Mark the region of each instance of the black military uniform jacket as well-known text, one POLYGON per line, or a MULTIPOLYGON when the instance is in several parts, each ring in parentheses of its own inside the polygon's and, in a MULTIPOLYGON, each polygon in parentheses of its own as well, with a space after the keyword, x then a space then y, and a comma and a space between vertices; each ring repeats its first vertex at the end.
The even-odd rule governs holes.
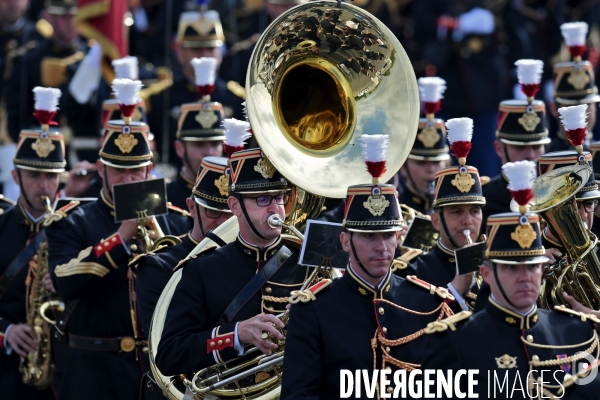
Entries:
MULTIPOLYGON (((66 385, 62 385, 59 399, 79 399, 84 390, 88 399, 137 399, 141 374, 139 358, 143 356, 143 337, 135 304, 135 282, 128 266, 130 255, 135 253, 141 244, 136 240, 123 244, 118 233, 119 223, 114 222, 114 207, 101 194, 100 198, 76 210, 68 217, 52 225, 47 231, 49 246, 49 265, 59 294, 65 302, 79 300, 68 325, 69 347, 64 375, 66 385), (138 342, 133 350, 121 351, 123 343, 120 338, 133 338, 138 342), (98 368, 102 368, 102 374, 97 373, 98 368)), ((165 234, 172 234, 172 228, 167 217, 157 216, 157 220, 165 234)))
POLYGON ((456 277, 456 271, 455 256, 453 252, 444 248, 438 243, 435 247, 426 254, 419 256, 416 260, 409 264, 407 268, 403 269, 398 269, 394 272, 399 276, 404 277, 411 275, 415 275, 419 278, 436 286, 445 287, 456 277))
POLYGON ((174 205, 185 210, 187 208, 186 199, 190 197, 192 189, 195 183, 193 179, 189 178, 182 169, 177 176, 176 179, 168 183, 166 187, 167 193, 167 200, 174 205))
MULTIPOLYGON (((445 300, 429 290, 430 285, 418 281, 412 276, 408 281, 389 272, 377 291, 358 277, 350 267, 346 269, 343 277, 333 281, 330 286, 317 293, 315 302, 292 304, 287 333, 281 399, 332 399, 340 397, 340 369, 373 371, 374 365, 378 369, 390 367, 395 371, 399 367, 407 369, 418 368, 425 354, 425 337, 422 330, 439 316, 439 312, 431 312, 441 307, 445 300), (420 332, 415 339, 401 345, 385 344, 378 340, 375 351, 370 344, 379 331, 385 338, 391 341, 420 332), (395 304, 419 312, 427 312, 431 315, 418 315, 399 309, 395 304), (383 353, 395 360, 382 361, 383 353)), ((363 387, 360 398, 368 398, 363 387)), ((437 289, 439 293, 447 293, 445 289, 437 289)))
MULTIPOLYGON (((183 269, 181 279, 171 300, 156 358, 157 367, 167 375, 172 375, 191 372, 238 357, 238 353, 234 349, 234 334, 236 323, 254 317, 262 312, 278 314, 285 311, 286 301, 292 291, 300 288, 307 277, 309 269, 293 264, 294 259, 289 260, 290 264, 281 269, 256 293, 245 304, 231 322, 220 325, 219 320, 228 305, 265 264, 275 255, 282 245, 280 237, 274 243, 262 249, 247 243, 239 235, 237 240, 204 256, 187 262, 183 269)), ((298 257, 294 254, 290 257, 298 257)))
POLYGON ((491 215, 508 212, 510 212, 510 203, 512 199, 510 192, 507 187, 508 183, 502 174, 501 174, 490 180, 490 182, 482 187, 483 195, 486 199, 486 205, 482 209, 483 217, 481 226, 482 232, 480 233, 485 233, 487 218, 491 215))
POLYGON ((173 274, 173 270, 181 260, 185 259, 188 255, 196 246, 198 243, 189 233, 182 238, 182 242, 174 246, 165 247, 151 253, 147 253, 131 264, 136 266, 136 290, 141 324, 143 332, 148 336, 150 325, 155 307, 164 288, 173 274))
MULTIPOLYGON (((25 262, 22 266, 9 285, 4 296, 0 298, 0 385, 3 397, 11 398, 54 399, 51 389, 40 391, 21 382, 21 375, 18 370, 20 357, 15 351, 8 356, 4 347, 5 338, 4 334, 10 325, 22 323, 26 323, 26 290, 25 283, 29 269, 29 263, 25 262)), ((29 217, 21 205, 17 204, 0 216, 0 240, 2 244, 0 248, 0 275, 3 275, 8 267, 17 256, 42 229, 43 218, 36 222, 29 217)), ((0 289, 0 296, 4 289, 0 289)))
POLYGON ((414 185, 407 181, 405 185, 406 189, 401 194, 399 198, 399 203, 407 206, 416 210, 421 213, 429 215, 433 212, 432 205, 432 200, 429 196, 422 193, 412 186, 414 185))
MULTIPOLYGON (((479 394, 479 398, 494 398, 493 385, 494 371, 501 383, 507 375, 508 379, 503 392, 496 386, 496 398, 529 398, 526 392, 519 391, 520 386, 526 391, 526 382, 531 360, 548 361, 553 365, 531 367, 539 371, 545 370, 543 377, 546 384, 555 384, 553 372, 557 371, 556 377, 562 384, 564 375, 559 359, 590 348, 597 337, 591 321, 582 322, 582 318, 569 313, 535 309, 525 316, 512 312, 490 297, 485 309, 472 315, 467 321, 457 324, 454 331, 447 329, 441 333, 431 334, 430 350, 423 364, 423 368, 440 370, 478 369, 479 373, 474 392, 479 394), (492 381, 488 395, 488 370, 492 381), (511 392, 514 384, 518 390, 507 394, 507 388, 511 392), (574 347, 560 349, 555 347, 568 345, 574 347)), ((565 399, 590 399, 598 397, 599 381, 597 380, 585 386, 574 385, 566 391, 565 399)), ((561 365, 565 370, 571 367, 571 363, 561 365)), ((461 388, 466 390, 466 380, 462 380, 461 388)), ((541 377, 541 372, 535 375, 536 380, 541 377)))

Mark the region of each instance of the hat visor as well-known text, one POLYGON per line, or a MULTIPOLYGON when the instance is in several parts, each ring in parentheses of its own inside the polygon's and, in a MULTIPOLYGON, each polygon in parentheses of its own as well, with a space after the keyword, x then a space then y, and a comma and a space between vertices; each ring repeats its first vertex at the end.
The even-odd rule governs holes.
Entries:
POLYGON ((101 157, 100 159, 103 164, 113 167, 113 168, 128 169, 138 168, 150 165, 152 162, 152 160, 142 161, 144 162, 133 164, 116 164, 105 159, 101 157))
POLYGON ((60 173, 65 171, 65 168, 55 168, 35 167, 27 166, 19 164, 15 164, 15 167, 22 169, 34 171, 44 172, 55 173, 60 173))
POLYGON ((435 208, 458 205, 478 205, 485 206, 486 204, 486 200, 484 199, 482 200, 466 201, 462 202, 458 201, 454 201, 435 205, 434 208, 435 208))
POLYGON ((523 141, 515 141, 504 139, 499 139, 499 141, 505 144, 520 146, 547 144, 551 143, 551 139, 548 137, 533 141, 521 142, 523 141))
POLYGON ((556 102, 560 103, 560 104, 569 106, 570 105, 588 104, 598 102, 600 102, 600 95, 598 94, 591 94, 579 99, 570 99, 559 97, 555 98, 556 102))
POLYGON ((275 193, 279 193, 291 191, 291 189, 289 188, 276 188, 278 189, 257 190, 248 189, 237 191, 237 190, 232 193, 230 191, 230 195, 239 194, 243 195, 248 194, 256 194, 275 193))
POLYGON ((442 154, 435 156, 423 156, 417 155, 410 153, 412 154, 409 154, 408 158, 415 160, 422 161, 445 161, 450 159, 450 155, 447 153, 442 154))
POLYGON ((181 47, 186 48, 211 48, 222 47, 223 45, 223 41, 221 40, 208 40, 198 41, 186 40, 182 40, 181 43, 181 47))
POLYGON ((498 259, 494 258, 488 260, 494 263, 510 265, 527 264, 534 264, 545 263, 549 261, 549 258, 545 256, 537 256, 533 257, 510 257, 506 259, 498 259))
POLYGON ((207 200, 204 199, 196 196, 192 196, 195 202, 202 207, 216 211, 222 212, 231 213, 231 210, 228 208, 227 203, 219 203, 207 200))
POLYGON ((582 192, 581 191, 576 194, 576 200, 577 200, 600 199, 600 190, 590 190, 592 191, 582 192))
POLYGON ((365 226, 364 229, 362 229, 355 227, 349 228, 351 227, 346 227, 345 229, 351 232, 366 233, 378 233, 399 231, 403 228, 399 226, 388 227, 386 228, 381 228, 365 226))
POLYGON ((178 136, 177 139, 183 141, 199 141, 197 142, 204 141, 223 141, 227 138, 226 137, 225 135, 210 135, 206 136, 181 136, 183 137, 178 136))

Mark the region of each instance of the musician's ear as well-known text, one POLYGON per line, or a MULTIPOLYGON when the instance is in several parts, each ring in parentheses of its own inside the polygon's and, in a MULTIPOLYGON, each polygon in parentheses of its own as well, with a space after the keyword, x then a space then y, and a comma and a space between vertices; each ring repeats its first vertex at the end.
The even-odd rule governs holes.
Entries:
POLYGON ((13 179, 14 183, 18 185, 20 185, 19 174, 18 176, 17 168, 16 168, 11 171, 11 172, 13 179))
POLYGON ((243 215, 240 204, 240 199, 234 196, 229 196, 227 201, 228 205, 229 208, 236 217, 240 217, 243 215))

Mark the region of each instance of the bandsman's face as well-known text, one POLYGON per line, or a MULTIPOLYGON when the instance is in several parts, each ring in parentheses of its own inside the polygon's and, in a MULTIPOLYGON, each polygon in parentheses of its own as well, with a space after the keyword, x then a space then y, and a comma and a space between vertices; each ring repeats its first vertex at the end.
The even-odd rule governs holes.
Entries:
POLYGON ((122 184, 146 180, 152 168, 152 165, 134 168, 117 168, 103 164, 99 159, 97 162, 97 166, 100 176, 103 180, 103 186, 112 199, 112 187, 117 184, 122 184), (106 177, 107 181, 104 181, 106 177))
MULTIPOLYGON (((397 240, 397 232, 387 232, 365 233, 354 232, 351 234, 348 232, 343 232, 340 237, 343 249, 350 254, 351 261, 354 266, 360 261, 367 271, 376 278, 383 278, 389 270, 394 257, 397 240), (352 241, 359 260, 355 260, 351 247, 350 241, 352 241)), ((354 270, 359 276, 363 271, 355 267, 354 270)), ((363 278, 368 280, 368 276, 363 278)))
POLYGON ((443 244, 448 247, 452 248, 451 242, 442 226, 440 213, 443 212, 447 227, 453 241, 460 248, 465 246, 468 242, 466 237, 463 232, 469 229, 471 241, 475 242, 480 231, 482 220, 482 209, 480 205, 465 205, 455 205, 443 207, 435 211, 431 216, 433 226, 440 234, 443 244))
POLYGON ((209 156, 221 156, 223 151, 223 146, 221 141, 178 141, 176 144, 176 150, 177 154, 185 163, 184 156, 184 147, 187 154, 187 161, 190 165, 185 166, 190 169, 189 173, 194 175, 198 172, 203 158, 209 156))
MULTIPOLYGON (((498 279, 506 295, 518 310, 514 311, 524 312, 528 311, 536 302, 539 294, 542 277, 542 263, 537 264, 520 264, 516 265, 500 264, 496 264, 498 279)), ((484 281, 490 285, 491 292, 496 299, 507 305, 508 305, 498 286, 496 279, 490 266, 485 265, 481 267, 481 273, 484 281)))
MULTIPOLYGON (((242 200, 246 209, 249 218, 256 229, 267 241, 275 240, 281 233, 281 227, 275 228, 271 228, 268 223, 268 218, 274 214, 278 214, 283 221, 286 215, 284 205, 280 203, 288 198, 288 193, 279 192, 277 193, 249 194, 243 196, 242 200), (270 201, 269 205, 264 205, 270 201)), ((230 197, 228 203, 231 210, 238 220, 240 227, 240 231, 246 235, 247 239, 251 239, 256 243, 263 241, 254 235, 255 234, 243 213, 238 198, 230 197)))
POLYGON ((23 17, 29 6, 29 0, 0 0, 0 21, 11 25, 15 23, 22 17, 23 17))
POLYGON ((591 229, 593 224, 594 214, 598 207, 598 199, 591 199, 583 201, 577 201, 578 207, 579 212, 583 221, 586 225, 586 229, 591 229))
POLYGON ((525 161, 525 160, 529 161, 538 162, 540 158, 544 153, 544 145, 541 144, 537 145, 533 145, 521 146, 506 144, 506 151, 508 154, 510 162, 525 161))
MULTIPOLYGON (((58 191, 58 187, 60 182, 60 174, 47 172, 35 171, 25 169, 21 169, 20 178, 21 178, 20 182, 17 171, 13 171, 13 178, 17 184, 21 183, 21 189, 24 193, 29 201, 37 211, 45 211, 45 201, 41 198, 45 196, 49 198, 51 202, 53 202, 58 191)), ((28 207, 24 203, 23 206, 28 207)))
POLYGON ((409 178, 419 191, 424 193, 428 193, 430 189, 430 185, 429 184, 435 180, 435 174, 445 166, 446 161, 434 161, 416 160, 408 158, 405 165, 407 170, 403 173, 407 175, 410 174, 409 178))

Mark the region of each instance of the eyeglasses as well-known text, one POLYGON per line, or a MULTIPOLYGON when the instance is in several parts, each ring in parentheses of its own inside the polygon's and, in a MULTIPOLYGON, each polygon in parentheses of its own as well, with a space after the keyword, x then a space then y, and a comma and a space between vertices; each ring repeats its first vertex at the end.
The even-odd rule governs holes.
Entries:
POLYGON ((599 205, 599 201, 597 199, 591 200, 583 201, 579 204, 582 205, 587 213, 590 213, 595 212, 599 205))
POLYGON ((256 197, 244 196, 246 198, 255 200, 257 205, 261 207, 266 207, 270 205, 274 199, 277 205, 286 205, 288 202, 290 197, 289 194, 281 193, 275 195, 261 195, 256 197))
POLYGON ((226 213, 222 211, 217 211, 212 209, 206 208, 208 207, 202 207, 204 208, 206 217, 210 218, 211 219, 217 219, 221 217, 221 216, 226 213))

